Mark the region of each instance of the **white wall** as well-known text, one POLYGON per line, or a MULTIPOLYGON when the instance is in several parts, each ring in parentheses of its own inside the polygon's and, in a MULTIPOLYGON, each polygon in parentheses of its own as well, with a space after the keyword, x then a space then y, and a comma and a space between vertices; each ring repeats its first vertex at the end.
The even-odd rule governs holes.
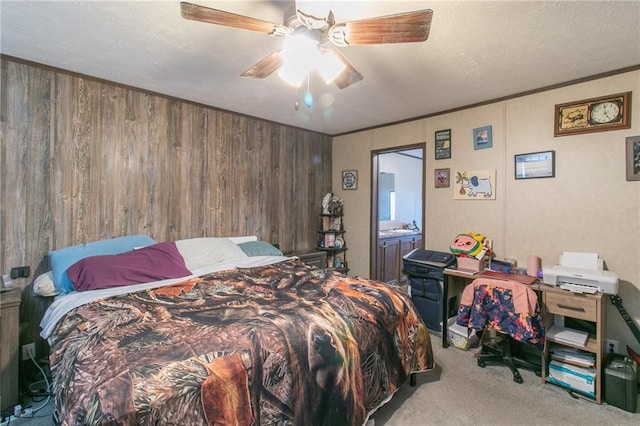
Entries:
MULTIPOLYGON (((625 137, 640 135, 640 70, 443 115, 337 137, 333 140, 333 189, 345 202, 344 224, 348 232, 350 274, 368 277, 369 253, 371 170, 371 151, 427 141, 427 153, 425 247, 445 252, 457 233, 477 231, 494 240, 494 247, 498 260, 509 256, 525 266, 527 254, 541 256, 543 264, 555 264, 563 251, 597 252, 620 278, 620 295, 627 310, 640 324, 640 182, 625 180, 625 137), (628 91, 633 91, 631 129, 560 137, 553 137, 554 108, 555 104, 628 91), (434 188, 434 168, 451 168, 452 183, 455 170, 496 170, 496 200, 453 200, 453 188, 434 188), (514 155, 545 150, 556 151, 556 178, 514 180, 514 155), (452 129, 452 159, 433 160, 434 131, 452 129), (492 125, 493 148, 473 150, 472 129, 492 125), (358 169, 358 190, 340 191, 341 170, 358 169)), ((640 346, 611 303, 607 303, 607 336, 640 351, 640 346)))

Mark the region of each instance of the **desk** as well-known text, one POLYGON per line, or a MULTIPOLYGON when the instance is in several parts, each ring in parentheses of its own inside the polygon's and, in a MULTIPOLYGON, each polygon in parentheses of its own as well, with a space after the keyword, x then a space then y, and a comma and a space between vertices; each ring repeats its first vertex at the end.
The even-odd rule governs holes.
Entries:
POLYGON ((492 271, 481 271, 475 274, 464 273, 451 269, 444 269, 443 300, 445 304, 445 309, 443 309, 442 328, 442 342, 443 348, 449 347, 448 338, 448 313, 450 304, 454 303, 456 307, 456 313, 459 304, 458 297, 462 292, 465 286, 477 278, 501 279, 517 281, 529 286, 535 291, 539 291, 540 287, 536 279, 532 277, 520 275, 499 273, 492 271))
MULTIPOLYGON (((539 294, 539 301, 544 322, 547 329, 553 324, 553 314, 588 322, 594 324, 595 332, 590 334, 585 347, 579 346, 553 340, 549 338, 545 339, 545 345, 542 355, 542 383, 549 383, 548 376, 548 366, 551 360, 550 355, 550 349, 551 343, 572 347, 594 354, 595 358, 594 370, 596 371, 595 382, 595 395, 594 402, 601 404, 602 398, 602 377, 603 359, 605 354, 604 345, 604 331, 605 327, 604 316, 603 293, 589 294, 575 293, 536 281, 527 285, 539 294)), ((498 278, 481 275, 482 273, 471 275, 449 270, 444 270, 443 300, 447 301, 457 299, 464 287, 476 278, 484 277, 489 278, 498 278)), ((443 348, 448 347, 447 318, 443 318, 443 348)), ((512 279, 517 280, 528 280, 513 274, 512 279)), ((443 317, 447 316, 443 309, 443 317)))
POLYGON ((444 271, 443 290, 443 299, 442 299, 444 306, 442 310, 442 348, 449 348, 448 335, 448 319, 451 303, 456 307, 456 314, 459 303, 458 298, 466 285, 475 279, 481 277, 480 273, 471 275, 453 270, 445 269, 444 271))

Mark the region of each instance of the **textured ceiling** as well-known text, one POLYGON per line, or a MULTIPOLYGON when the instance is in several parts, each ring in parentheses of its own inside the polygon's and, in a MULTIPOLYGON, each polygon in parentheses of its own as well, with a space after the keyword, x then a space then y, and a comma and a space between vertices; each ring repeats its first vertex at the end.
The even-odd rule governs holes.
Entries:
MULTIPOLYGON (((429 40, 422 43, 344 47, 338 49, 365 78, 358 83, 341 90, 314 77, 309 80, 315 104, 308 109, 301 100, 305 90, 298 91, 279 79, 276 73, 263 80, 243 79, 240 74, 269 54, 281 48, 283 40, 252 32, 186 20, 181 17, 179 1, 132 2, 64 1, 0 1, 1 26, 0 49, 3 54, 252 116, 333 135, 421 116, 541 88, 640 64, 640 1, 489 2, 477 1, 332 1, 336 22, 341 22, 426 8, 434 10, 429 40), (294 108, 297 98, 300 102, 299 110, 294 108)), ((191 1, 195 3, 280 24, 294 1, 191 1)))

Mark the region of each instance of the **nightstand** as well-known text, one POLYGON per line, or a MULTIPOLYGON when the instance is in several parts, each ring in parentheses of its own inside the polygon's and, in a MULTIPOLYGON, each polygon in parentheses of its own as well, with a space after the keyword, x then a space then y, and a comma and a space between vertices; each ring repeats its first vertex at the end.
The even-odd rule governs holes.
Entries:
POLYGON ((310 266, 314 266, 321 269, 328 267, 326 262, 327 258, 327 252, 322 251, 313 250, 315 251, 299 252, 295 252, 290 255, 296 256, 305 263, 310 266))
POLYGON ((18 402, 19 358, 19 309, 21 301, 21 288, 14 289, 0 293, 0 373, 2 378, 0 388, 0 409, 4 409, 16 404, 18 402))

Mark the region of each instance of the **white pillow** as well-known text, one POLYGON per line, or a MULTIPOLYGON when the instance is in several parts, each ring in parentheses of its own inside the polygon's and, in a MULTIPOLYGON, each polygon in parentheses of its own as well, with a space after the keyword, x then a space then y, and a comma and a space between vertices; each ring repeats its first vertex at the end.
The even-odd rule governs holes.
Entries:
POLYGON ((184 259, 186 267, 191 271, 206 266, 233 259, 248 257, 243 250, 228 238, 204 237, 200 238, 194 238, 175 241, 178 250, 184 259))
POLYGON ((45 273, 38 276, 35 280, 33 286, 33 290, 35 294, 40 296, 47 297, 55 296, 59 294, 59 292, 55 286, 53 279, 53 275, 52 271, 50 271, 45 273))
POLYGON ((239 236, 237 237, 229 237, 227 238, 236 244, 239 244, 244 242, 255 241, 259 240, 258 239, 257 236, 239 236))

